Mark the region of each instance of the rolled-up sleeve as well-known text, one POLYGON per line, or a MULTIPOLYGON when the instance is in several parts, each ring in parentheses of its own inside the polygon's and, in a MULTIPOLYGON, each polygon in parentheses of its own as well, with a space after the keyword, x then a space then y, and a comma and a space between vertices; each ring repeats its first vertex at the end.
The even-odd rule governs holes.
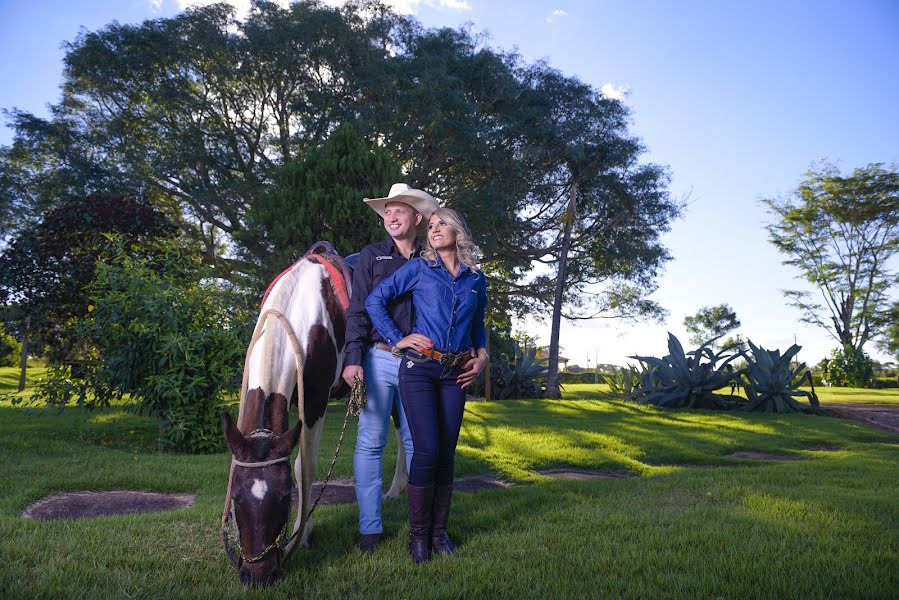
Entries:
POLYGON ((416 259, 409 262, 397 270, 394 274, 382 281, 380 285, 374 289, 365 301, 365 307, 371 319, 373 325, 390 346, 395 346, 404 336, 391 317, 387 309, 387 304, 393 299, 398 297, 412 289, 417 281, 421 260, 416 259))
POLYGON ((477 290, 478 302, 471 328, 471 344, 474 349, 486 348, 486 330, 485 323, 486 309, 488 301, 486 290, 486 279, 482 273, 478 271, 479 279, 477 290))

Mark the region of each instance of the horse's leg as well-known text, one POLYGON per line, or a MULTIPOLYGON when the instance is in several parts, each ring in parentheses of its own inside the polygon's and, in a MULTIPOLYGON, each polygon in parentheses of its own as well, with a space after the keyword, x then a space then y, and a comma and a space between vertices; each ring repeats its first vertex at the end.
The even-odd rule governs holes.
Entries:
MULTIPOLYGON (((301 487, 300 492, 302 494, 300 506, 307 506, 307 511, 312 509, 313 500, 311 496, 312 486, 315 481, 316 464, 319 450, 320 440, 324 422, 324 415, 310 429, 304 426, 301 438, 301 453, 295 464, 295 474, 296 480, 301 487)), ((309 548, 313 519, 309 518, 299 539, 299 547, 304 548, 309 548)), ((295 532, 300 526, 302 514, 298 512, 297 518, 294 528, 295 532)))
POLYGON ((408 472, 406 462, 406 454, 400 430, 396 428, 397 446, 397 451, 396 464, 393 479, 390 487, 384 497, 391 499, 398 498, 406 489, 408 482, 408 472))

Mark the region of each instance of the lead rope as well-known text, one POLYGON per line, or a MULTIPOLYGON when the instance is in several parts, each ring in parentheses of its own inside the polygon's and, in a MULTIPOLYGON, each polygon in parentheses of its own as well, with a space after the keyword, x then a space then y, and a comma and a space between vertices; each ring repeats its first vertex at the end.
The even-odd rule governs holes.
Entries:
POLYGON ((367 401, 367 389, 364 381, 355 376, 351 392, 346 404, 346 411, 340 435, 336 447, 335 453, 330 463, 326 477, 311 508, 301 523, 301 527, 292 534, 285 545, 291 545, 285 560, 289 557, 295 547, 292 545, 296 536, 303 530, 306 521, 310 518, 317 507, 331 478, 341 448, 349 418, 350 416, 358 417, 367 401))

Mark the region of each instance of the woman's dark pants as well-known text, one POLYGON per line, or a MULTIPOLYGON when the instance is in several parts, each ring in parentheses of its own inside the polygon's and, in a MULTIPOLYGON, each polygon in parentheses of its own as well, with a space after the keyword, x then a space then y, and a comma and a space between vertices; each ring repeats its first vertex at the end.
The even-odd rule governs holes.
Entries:
POLYGON ((432 551, 438 554, 453 554, 456 546, 446 533, 451 501, 454 472, 454 457, 465 406, 465 393, 455 381, 461 372, 458 368, 449 369, 430 359, 408 351, 400 364, 399 383, 400 393, 413 443, 413 449, 408 488, 410 528, 409 548, 414 562, 419 563, 430 561, 432 551))
POLYGON ((461 372, 458 368, 449 369, 431 359, 408 353, 401 361, 399 377, 400 395, 405 411, 414 447, 409 476, 409 484, 417 486, 448 485, 453 483, 454 471, 454 457, 464 411, 466 394, 455 381, 461 372))

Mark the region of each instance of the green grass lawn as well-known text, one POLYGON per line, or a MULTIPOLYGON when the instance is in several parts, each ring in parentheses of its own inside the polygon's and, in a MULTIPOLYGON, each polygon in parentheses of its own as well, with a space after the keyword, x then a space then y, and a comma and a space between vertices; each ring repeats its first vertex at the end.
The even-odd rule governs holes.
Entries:
MULTIPOLYGON (((899 439, 848 421, 816 416, 778 416, 700 411, 668 411, 604 399, 602 388, 569 386, 563 401, 519 401, 468 404, 458 451, 456 475, 491 474, 515 484, 511 489, 456 495, 450 529, 461 547, 458 555, 415 567, 405 551, 406 513, 402 500, 384 503, 388 541, 370 558, 354 549, 357 513, 353 505, 319 507, 311 550, 295 553, 286 579, 266 591, 243 589, 221 549, 218 527, 228 471, 229 455, 190 456, 157 452, 155 448, 156 421, 118 409, 90 412, 75 408, 42 411, 0 403, 0 448, 5 460, 0 475, 0 588, 3 598, 220 598, 471 597, 896 598, 899 580, 899 439), (197 503, 191 508, 162 513, 64 521, 29 521, 18 516, 28 504, 53 492, 114 489, 197 493, 197 503), (539 475, 537 471, 564 466, 630 473, 632 478, 603 481, 557 481, 539 475), (787 454, 805 459, 791 462, 758 462, 725 458, 738 449, 787 454)), ((330 407, 319 463, 320 474, 330 458, 342 419, 341 405, 330 407)), ((336 467, 336 477, 350 478, 354 435, 351 431, 336 467)))
MULTIPOLYGON (((867 404, 888 404, 899 405, 899 388, 875 389, 853 388, 838 388, 818 386, 814 389, 822 405, 837 403, 842 404, 856 403, 867 404)), ((563 389, 563 398, 612 400, 617 399, 611 392, 608 384, 581 384, 564 384, 563 389)), ((745 391, 739 390, 736 395, 745 397, 745 391)), ((729 393, 729 387, 718 391, 725 394, 729 393)), ((812 388, 801 388, 808 391, 812 388)))

